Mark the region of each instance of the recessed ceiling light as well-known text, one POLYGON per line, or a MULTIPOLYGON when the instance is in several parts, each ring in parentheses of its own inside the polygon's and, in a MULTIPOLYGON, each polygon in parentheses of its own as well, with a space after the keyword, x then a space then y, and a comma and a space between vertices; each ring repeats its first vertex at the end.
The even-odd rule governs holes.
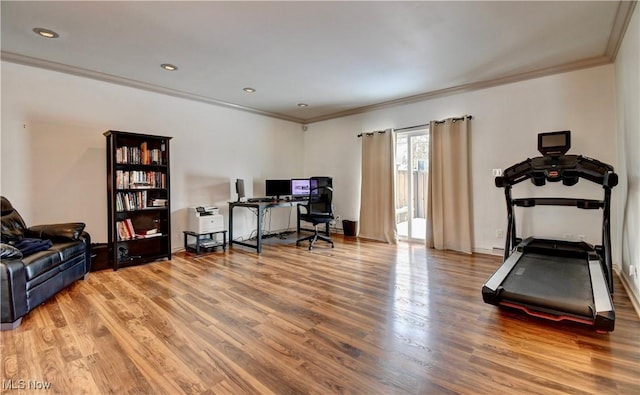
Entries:
POLYGON ((297 106, 303 108, 301 107, 306 107, 309 105, 305 103, 298 103, 297 106))
POLYGON ((43 28, 34 28, 33 31, 37 34, 42 37, 49 38, 58 38, 59 34, 51 30, 43 28))
POLYGON ((161 64, 161 67, 166 70, 169 71, 174 71, 178 69, 178 67, 174 65, 164 63, 166 64, 161 64))
POLYGON ((250 87, 245 87, 247 88, 243 88, 243 92, 244 91, 248 93, 253 93, 257 91, 255 89, 250 87))

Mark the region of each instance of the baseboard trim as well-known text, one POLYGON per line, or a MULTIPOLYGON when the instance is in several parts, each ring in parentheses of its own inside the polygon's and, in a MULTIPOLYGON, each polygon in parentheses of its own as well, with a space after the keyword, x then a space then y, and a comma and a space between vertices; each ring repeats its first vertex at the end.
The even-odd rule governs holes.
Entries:
POLYGON ((640 319, 640 301, 638 297, 634 291, 633 293, 633 286, 629 283, 627 277, 623 276, 619 269, 616 266, 615 271, 619 278, 628 296, 635 311, 640 319))
POLYGON ((480 248, 475 248, 473 249, 473 253, 487 254, 490 255, 499 256, 503 256, 504 252, 503 248, 493 247, 492 249, 480 248))

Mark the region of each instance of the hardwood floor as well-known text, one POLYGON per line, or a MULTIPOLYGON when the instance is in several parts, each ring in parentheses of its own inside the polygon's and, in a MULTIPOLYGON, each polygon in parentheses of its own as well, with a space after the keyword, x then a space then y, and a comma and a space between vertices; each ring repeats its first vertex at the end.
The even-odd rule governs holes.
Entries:
POLYGON ((422 246, 403 243, 396 246, 335 236, 334 250, 320 243, 312 252, 291 242, 265 246, 261 256, 244 248, 198 256, 178 252, 172 260, 113 271, 92 272, 87 281, 79 281, 27 315, 18 329, 1 333, 2 393, 119 394, 295 394, 299 393, 406 394, 640 394, 640 321, 616 277, 616 330, 609 334, 597 334, 588 326, 550 322, 507 311, 482 303, 481 286, 500 264, 500 257, 484 255, 473 256, 428 250, 422 246))

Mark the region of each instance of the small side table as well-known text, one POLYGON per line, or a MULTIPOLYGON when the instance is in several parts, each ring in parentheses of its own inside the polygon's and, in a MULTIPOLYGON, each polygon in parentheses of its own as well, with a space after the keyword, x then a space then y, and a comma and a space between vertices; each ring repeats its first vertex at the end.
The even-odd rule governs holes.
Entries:
POLYGON ((206 250, 213 249, 216 247, 222 247, 224 252, 226 251, 227 239, 227 230, 219 230, 219 231, 200 233, 195 232, 191 231, 183 231, 184 237, 184 247, 186 251, 195 251, 196 254, 200 254, 202 250, 206 250), (215 239, 214 235, 222 233, 224 241, 220 242, 215 239), (195 238, 195 242, 189 244, 188 239, 191 237, 195 238), (203 236, 207 236, 204 239, 203 236))

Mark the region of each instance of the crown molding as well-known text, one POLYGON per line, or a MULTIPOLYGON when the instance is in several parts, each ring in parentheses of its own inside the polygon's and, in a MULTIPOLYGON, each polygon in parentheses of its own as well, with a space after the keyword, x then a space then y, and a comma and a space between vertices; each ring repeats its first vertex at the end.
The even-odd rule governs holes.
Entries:
POLYGON ((10 62, 64 73, 116 84, 180 98, 197 101, 269 117, 304 124, 304 119, 288 116, 283 114, 265 111, 232 103, 205 96, 194 94, 157 85, 107 74, 64 64, 31 57, 4 51, 0 51, 1 60, 10 62))
POLYGON ((620 1, 615 18, 605 53, 605 55, 613 62, 614 62, 623 39, 633 14, 633 12, 637 4, 637 1, 620 1))
MULTIPOLYGON (((455 94, 464 93, 541 77, 609 64, 613 62, 609 54, 585 59, 561 65, 538 70, 534 70, 509 76, 489 80, 479 81, 402 98, 378 103, 307 119, 298 118, 243 106, 207 97, 134 80, 40 59, 2 51, 1 56, 2 60, 34 67, 37 67, 126 86, 186 99, 224 107, 306 125, 319 122, 416 102, 430 100, 455 94)), ((626 25, 624 29, 618 28, 620 36, 616 39, 621 42, 626 25)), ((625 14, 625 19, 627 26, 630 18, 625 14)), ((630 13, 634 7, 630 7, 625 10, 630 13)), ((620 44, 615 44, 616 52, 620 44)))
POLYGON ((612 61, 606 56, 599 56, 543 69, 530 71, 509 76, 483 81, 479 81, 453 87, 437 90, 416 95, 352 109, 309 119, 304 123, 309 124, 341 117, 363 113, 381 109, 423 101, 430 100, 450 95, 474 91, 546 76, 568 72, 581 69, 594 67, 612 63, 612 61))

